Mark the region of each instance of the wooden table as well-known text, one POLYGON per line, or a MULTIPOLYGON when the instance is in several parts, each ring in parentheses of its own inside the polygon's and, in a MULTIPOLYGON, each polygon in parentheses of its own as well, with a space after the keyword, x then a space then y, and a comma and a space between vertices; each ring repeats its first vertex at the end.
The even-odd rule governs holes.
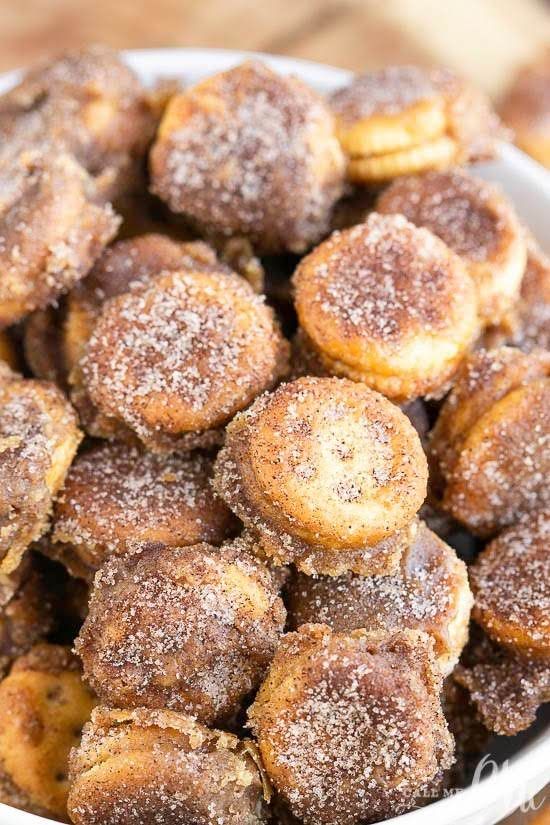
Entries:
MULTIPOLYGON (((550 6, 541 0, 263 0, 116 0, 0 0, 0 71, 27 64, 67 47, 100 41, 118 48, 174 46, 205 46, 257 50, 312 59, 355 70, 380 66, 390 62, 445 63, 469 76, 496 98, 521 64, 533 58, 542 47, 550 42, 550 6)), ((515 814, 506 825, 550 825, 550 804, 544 812, 515 814)))
POLYGON ((423 63, 444 62, 472 77, 490 93, 498 95, 516 69, 550 41, 550 7, 542 0, 263 0, 77 0, 0 0, 0 70, 28 63, 71 45, 102 41, 116 47, 203 46, 252 49, 304 57, 357 70, 397 61, 410 61, 423 63))

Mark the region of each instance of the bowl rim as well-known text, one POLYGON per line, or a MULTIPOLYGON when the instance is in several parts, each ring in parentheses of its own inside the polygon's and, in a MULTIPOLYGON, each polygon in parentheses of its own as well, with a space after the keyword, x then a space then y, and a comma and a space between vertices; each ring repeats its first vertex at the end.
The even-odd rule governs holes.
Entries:
MULTIPOLYGON (((498 819, 506 816, 522 804, 543 787, 550 779, 550 725, 509 760, 497 767, 490 759, 487 763, 492 773, 463 789, 423 807, 384 821, 386 825, 425 825, 436 821, 442 825, 458 825, 500 803, 498 819)), ((121 50, 121 54, 131 67, 142 77, 184 76, 188 73, 205 76, 228 68, 247 59, 259 59, 284 74, 295 74, 315 87, 326 90, 342 85, 351 78, 352 72, 333 66, 303 59, 242 50, 181 47, 121 50)), ((550 173, 513 146, 502 145, 500 158, 532 183, 536 182, 550 202, 550 173)), ((14 825, 55 825, 55 821, 0 803, 0 821, 14 825)), ((0 94, 10 88, 22 74, 19 69, 0 74, 0 94)))

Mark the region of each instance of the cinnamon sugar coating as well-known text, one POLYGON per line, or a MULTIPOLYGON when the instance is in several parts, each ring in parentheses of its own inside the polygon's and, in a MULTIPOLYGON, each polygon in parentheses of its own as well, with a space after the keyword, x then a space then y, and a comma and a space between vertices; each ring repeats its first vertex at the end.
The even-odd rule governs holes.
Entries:
POLYGON ((547 506, 550 501, 547 480, 550 469, 550 444, 548 432, 550 401, 549 354, 541 351, 526 354, 511 348, 477 352, 468 359, 461 368, 452 391, 443 406, 431 436, 431 449, 436 469, 442 479, 444 508, 476 534, 490 536, 507 526, 516 523, 522 514, 547 506))
POLYGON ((251 742, 218 730, 210 730, 186 715, 167 710, 122 710, 99 707, 93 711, 91 722, 86 725, 81 744, 71 755, 71 789, 68 806, 71 819, 76 825, 134 825, 138 820, 141 825, 152 825, 159 822, 186 825, 260 825, 267 821, 262 780, 257 764, 257 756, 251 742))
POLYGON ((423 395, 441 394, 475 336, 478 328, 477 303, 474 286, 459 258, 428 230, 417 228, 400 215, 380 215, 373 212, 365 223, 332 235, 301 261, 293 277, 296 310, 306 346, 314 350, 327 371, 366 383, 399 403, 423 395))
MULTIPOLYGON (((331 377, 331 372, 317 352, 312 349, 303 330, 298 329, 291 342, 291 351, 290 374, 292 379, 306 376, 331 377)), ((420 397, 399 406, 410 421, 417 432, 424 447, 430 429, 430 425, 426 402, 420 397)))
POLYGON ((332 632, 327 625, 309 624, 283 638, 267 677, 248 713, 268 777, 293 814, 307 825, 348 825, 385 818, 410 809, 425 784, 452 762, 452 741, 440 705, 441 678, 434 660, 431 640, 424 634, 405 631, 390 635, 357 630, 348 634, 332 632))
POLYGON ((9 674, 0 684, 0 700, 3 708, 0 732, 0 800, 7 804, 43 816, 67 820, 66 802, 69 789, 68 778, 68 758, 71 747, 78 743, 82 727, 89 717, 96 700, 81 679, 77 660, 66 647, 38 643, 30 652, 16 660, 9 674))
POLYGON ((424 227, 442 239, 464 262, 477 289, 480 314, 485 321, 496 323, 511 309, 518 297, 526 263, 526 244, 523 230, 512 206, 498 188, 459 169, 446 171, 434 171, 421 175, 397 179, 379 196, 376 209, 383 214, 402 214, 414 225, 424 227))
POLYGON ((534 721, 539 706, 550 701, 550 664, 546 661, 528 659, 515 655, 510 651, 496 645, 485 636, 475 640, 463 662, 455 670, 454 679, 467 690, 481 720, 489 730, 500 735, 513 736, 529 727, 534 721))
POLYGON ((0 575, 6 575, 16 569, 26 548, 45 532, 53 500, 62 484, 81 438, 74 412, 60 391, 52 384, 31 379, 24 379, 4 366, 0 372, 0 481, 2 492, 0 500, 0 575))
POLYGON ((103 249, 116 233, 119 222, 109 204, 100 203, 94 182, 80 165, 69 155, 58 151, 42 153, 33 150, 18 154, 6 163, 0 163, 0 265, 3 275, 0 290, 0 328, 18 322, 32 311, 50 304, 86 275, 103 249))
POLYGON ((401 174, 434 166, 449 165, 455 153, 455 144, 445 133, 445 118, 444 101, 425 70, 412 66, 391 66, 378 71, 357 76, 346 86, 330 95, 330 104, 336 119, 338 137, 348 157, 348 178, 355 183, 376 184, 401 174))
POLYGON ((71 398, 77 409, 84 427, 92 436, 110 438, 131 442, 136 440, 131 431, 120 421, 99 411, 89 397, 85 384, 80 363, 103 306, 109 299, 125 294, 148 283, 153 277, 165 272, 186 269, 211 272, 224 271, 224 267, 218 261, 212 248, 201 242, 179 242, 165 235, 153 232, 119 241, 105 250, 86 279, 78 284, 67 296, 60 338, 60 344, 71 390, 71 398))
POLYGON ((342 122, 351 125, 369 117, 381 115, 390 116, 400 115, 406 109, 416 106, 419 102, 433 100, 438 97, 437 90, 430 78, 429 73, 420 67, 403 65, 405 66, 391 66, 355 77, 349 84, 334 92, 331 97, 331 106, 342 122))
POLYGON ((462 76, 456 74, 448 68, 438 68, 432 73, 432 81, 446 100, 447 132, 458 148, 455 164, 471 164, 494 159, 498 153, 498 143, 511 139, 511 133, 501 121, 486 94, 462 76))
POLYGON ((213 249, 203 242, 181 242, 162 234, 152 232, 116 242, 107 248, 95 264, 88 277, 77 285, 67 298, 67 316, 65 322, 65 343, 69 364, 73 367, 82 355, 85 344, 91 333, 103 305, 107 300, 124 294, 147 283, 155 276, 165 272, 186 269, 214 272, 223 269, 213 249))
POLYGON ((157 231, 147 233, 116 241, 104 250, 85 279, 81 280, 57 305, 33 312, 26 318, 23 341, 26 361, 35 376, 53 381, 66 390, 70 388, 71 398, 78 411, 84 428, 93 436, 132 441, 132 434, 119 423, 101 414, 93 405, 84 387, 79 363, 103 305, 109 299, 128 292, 164 271, 173 271, 182 267, 219 271, 222 266, 211 247, 201 241, 185 242, 176 240, 157 231))
POLYGON ((129 293, 113 298, 105 304, 89 340, 81 366, 85 387, 92 401, 104 415, 115 418, 135 432, 148 448, 159 452, 208 446, 219 440, 219 428, 265 389, 273 385, 286 369, 288 346, 280 333, 273 312, 242 278, 222 269, 212 272, 194 268, 161 274, 129 293))
POLYGON ((330 104, 336 118, 338 136, 348 157, 348 177, 355 182, 375 184, 404 175, 494 157, 497 138, 502 137, 504 132, 487 99, 466 81, 447 69, 427 69, 407 65, 390 67, 356 76, 348 85, 331 94, 330 104))
POLYGON ((219 236, 244 235, 262 252, 288 250, 300 253, 319 240, 328 231, 331 208, 342 192, 344 160, 334 133, 333 119, 323 99, 295 77, 280 76, 260 62, 251 61, 214 76, 172 98, 160 126, 150 157, 152 189, 175 212, 184 214, 204 233, 219 236))
POLYGON ((303 624, 314 622, 328 624, 335 632, 345 632, 363 628, 370 631, 395 631, 406 628, 425 632, 433 637, 438 664, 444 674, 448 674, 456 663, 467 640, 470 611, 473 602, 468 583, 466 568, 453 549, 443 542, 422 523, 414 539, 401 558, 398 572, 388 576, 361 577, 349 573, 338 578, 312 577, 296 573, 285 586, 285 601, 288 611, 288 627, 294 630, 303 624))
POLYGON ((509 648, 521 656, 550 661, 550 557, 548 550, 550 539, 550 509, 533 512, 516 525, 504 531, 485 548, 470 568, 470 577, 475 599, 473 615, 477 622, 494 641, 509 648))
POLYGON ((74 645, 84 664, 85 676, 102 700, 121 707, 144 707, 181 710, 208 724, 225 719, 237 711, 244 698, 257 687, 272 657, 285 621, 285 610, 267 569, 242 548, 237 539, 218 548, 205 544, 177 548, 146 544, 141 551, 109 559, 96 576, 89 606, 89 614, 74 645))
POLYGON ((143 178, 142 167, 147 149, 153 137, 157 119, 153 99, 145 90, 132 70, 123 62, 115 51, 103 46, 90 46, 69 51, 52 60, 39 64, 28 71, 19 84, 0 97, 0 132, 3 144, 28 149, 43 144, 61 147, 74 156, 96 178, 103 193, 110 199, 135 188, 143 178))
POLYGON ((549 442, 548 261, 500 193, 455 166, 490 155, 501 130, 485 98, 449 71, 397 66, 357 79, 328 99, 254 61, 184 90, 168 83, 149 94, 114 52, 93 48, 79 50, 32 71, 0 101, 0 253, 4 274, 0 300, 0 801, 81 825, 268 825, 362 825, 401 814, 467 784, 490 730, 512 734, 527 727, 550 694, 547 570, 549 442), (467 627, 472 604, 466 568, 450 545, 469 561, 477 624, 467 627), (100 704, 79 747, 80 730, 98 696, 100 704), (248 705, 255 742, 242 738, 248 705), (76 454, 81 437, 72 404, 90 441, 76 454), (519 347, 482 352, 497 341, 519 347), (75 641, 86 676, 69 650, 75 641))
POLYGON ((360 384, 343 379, 306 377, 281 386, 271 394, 265 394, 229 424, 224 448, 217 454, 215 488, 258 540, 262 550, 276 564, 294 563, 304 571, 336 575, 350 569, 367 575, 392 572, 415 529, 414 518, 426 493, 427 464, 416 432, 402 412, 383 397, 360 384))
POLYGON ((192 545, 202 542, 220 544, 235 526, 235 521, 226 506, 214 492, 211 485, 213 459, 204 454, 160 456, 121 444, 102 444, 77 457, 68 474, 62 492, 55 505, 49 553, 64 563, 72 575, 91 580, 95 572, 110 555, 128 552, 141 542, 158 542, 174 547, 192 545))

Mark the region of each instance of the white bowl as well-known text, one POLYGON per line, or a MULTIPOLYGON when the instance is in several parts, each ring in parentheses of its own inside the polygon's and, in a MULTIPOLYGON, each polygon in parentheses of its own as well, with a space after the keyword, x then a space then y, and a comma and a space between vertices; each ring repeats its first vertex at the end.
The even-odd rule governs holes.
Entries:
MULTIPOLYGON (((480 778, 467 788, 428 806, 386 821, 392 825, 493 825, 533 797, 550 779, 550 721, 541 719, 534 728, 520 736, 504 740, 503 736, 494 738, 480 778)), ((351 74, 344 70, 303 60, 216 49, 158 49, 154 50, 133 50, 125 53, 126 60, 148 84, 162 77, 178 77, 189 83, 230 67, 251 56, 259 57, 282 74, 295 74, 321 92, 328 92, 345 83, 351 74)), ((545 250, 550 253, 550 239, 547 216, 550 211, 550 173, 514 147, 503 144, 499 160, 476 168, 476 173, 487 179, 499 182, 512 198, 518 211, 545 250)), ((43 825, 55 822, 0 804, 0 825, 43 825)), ((0 93, 8 89, 18 78, 17 71, 0 76, 0 93)))

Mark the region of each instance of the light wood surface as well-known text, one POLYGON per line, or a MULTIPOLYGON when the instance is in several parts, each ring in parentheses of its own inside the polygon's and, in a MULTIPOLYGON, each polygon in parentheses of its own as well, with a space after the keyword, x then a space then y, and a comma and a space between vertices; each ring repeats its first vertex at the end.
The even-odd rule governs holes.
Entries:
POLYGON ((141 0, 0 0, 0 70, 26 64, 71 45, 102 41, 116 47, 205 46, 260 50, 309 58, 356 70, 382 65, 392 61, 448 64, 473 78, 492 94, 499 94, 517 67, 531 58, 550 40, 550 7, 542 0, 141 0))
MULTIPOLYGON (((550 5, 542 0, 141 0, 0 0, 0 71, 24 65, 71 46, 102 42, 120 48, 175 46, 205 46, 256 50, 307 58, 355 70, 376 67, 392 62, 444 63, 469 76, 493 96, 499 96, 519 66, 533 58, 550 40, 550 5)), ((550 805, 537 812, 515 813, 506 825, 550 825, 550 805)))

